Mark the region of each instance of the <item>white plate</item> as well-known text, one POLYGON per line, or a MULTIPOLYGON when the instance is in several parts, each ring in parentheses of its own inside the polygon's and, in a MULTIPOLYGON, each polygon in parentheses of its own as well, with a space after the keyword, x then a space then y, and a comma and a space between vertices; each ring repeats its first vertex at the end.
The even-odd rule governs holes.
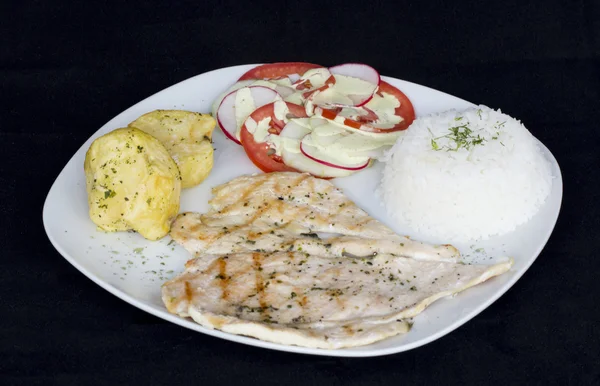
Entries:
MULTIPOLYGON (((562 198, 562 181, 559 166, 550 152, 540 144, 555 176, 551 194, 545 204, 534 218, 510 234, 475 245, 457 245, 467 260, 488 264, 508 255, 514 257, 515 263, 511 271, 451 298, 438 301, 416 318, 413 329, 407 334, 395 337, 364 347, 339 350, 312 349, 270 343, 205 328, 191 321, 168 313, 161 300, 160 287, 163 282, 183 270, 183 265, 191 256, 167 237, 157 242, 150 242, 136 234, 127 232, 106 234, 98 231, 89 218, 83 166, 86 151, 94 139, 117 128, 125 126, 142 114, 155 109, 184 109, 201 112, 209 112, 213 100, 254 64, 217 70, 196 76, 159 92, 121 113, 98 130, 77 152, 59 175, 49 192, 44 206, 43 219, 47 235, 57 250, 75 267, 93 281, 111 293, 137 307, 161 318, 199 332, 237 342, 272 349, 301 353, 335 356, 376 356, 401 352, 423 345, 441 337, 462 325, 482 311, 509 289, 532 264, 546 243, 556 223, 562 198)), ((184 191, 181 198, 181 211, 207 211, 212 188, 237 176, 258 171, 246 157, 242 148, 226 140, 217 127, 214 137, 215 147, 215 166, 207 180, 197 187, 184 191)), ((392 225, 385 212, 373 196, 381 169, 379 165, 353 176, 333 181, 357 204, 382 222, 392 225)), ((383 77, 386 81, 400 88, 413 102, 417 116, 454 108, 461 109, 472 105, 468 102, 432 89, 396 79, 383 77)), ((427 241, 427 237, 401 227, 393 227, 397 232, 427 241)))

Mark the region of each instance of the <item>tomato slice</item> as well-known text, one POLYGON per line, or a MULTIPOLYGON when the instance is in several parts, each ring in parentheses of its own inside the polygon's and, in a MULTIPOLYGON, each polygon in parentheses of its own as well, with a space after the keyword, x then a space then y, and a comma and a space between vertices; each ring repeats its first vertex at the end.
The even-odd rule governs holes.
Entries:
POLYGON ((323 66, 309 63, 299 62, 281 62, 279 63, 271 63, 258 66, 248 71, 239 78, 239 81, 251 79, 261 79, 265 80, 282 78, 282 77, 294 74, 302 75, 308 70, 316 68, 322 68, 323 66))
POLYGON ((378 91, 380 94, 384 92, 392 95, 398 99, 401 105, 395 110, 395 114, 399 116, 403 117, 403 121, 401 122, 393 128, 385 131, 395 131, 406 130, 415 119, 415 113, 414 108, 411 102, 407 96, 401 91, 397 88, 384 81, 381 81, 378 91))
MULTIPOLYGON (((256 142, 252 133, 248 132, 245 122, 242 126, 240 134, 242 145, 249 158, 258 168, 267 173, 274 172, 288 171, 297 172, 297 170, 284 164, 280 156, 274 154, 270 154, 272 150, 269 144, 265 142, 256 142)), ((269 132, 273 134, 279 134, 283 128, 284 123, 277 119, 274 114, 274 103, 270 103, 259 108, 253 112, 250 116, 255 122, 259 122, 265 118, 271 117, 269 132)), ((296 104, 286 102, 290 114, 300 118, 307 117, 304 107, 296 104)))
MULTIPOLYGON (((402 117, 404 119, 393 127, 389 129, 383 129, 371 126, 370 123, 376 120, 376 116, 372 111, 367 109, 369 114, 356 120, 348 118, 344 119, 344 125, 353 128, 372 132, 383 133, 406 130, 415 119, 415 115, 414 108, 408 97, 397 88, 384 81, 381 81, 377 92, 380 96, 382 92, 393 95, 400 102, 400 106, 395 109, 395 114, 402 117)), ((325 118, 330 120, 334 120, 341 109, 322 109, 321 115, 325 118)))

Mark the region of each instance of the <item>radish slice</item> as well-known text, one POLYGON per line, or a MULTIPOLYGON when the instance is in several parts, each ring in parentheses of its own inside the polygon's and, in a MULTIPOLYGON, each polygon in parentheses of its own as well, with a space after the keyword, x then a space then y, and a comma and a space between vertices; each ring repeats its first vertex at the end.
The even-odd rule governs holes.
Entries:
POLYGON ((249 88, 251 91, 254 102, 256 106, 256 109, 265 105, 273 102, 281 97, 277 91, 267 87, 257 86, 250 86, 249 88))
POLYGON ((216 98, 212 106, 211 110, 213 117, 217 117, 217 111, 223 100, 226 96, 232 92, 244 87, 250 86, 256 80, 245 80, 243 81, 239 81, 234 84, 216 98))
POLYGON ((373 98, 374 92, 370 95, 354 94, 342 94, 333 88, 320 94, 315 94, 316 97, 310 98, 312 103, 316 105, 331 109, 332 108, 347 108, 361 107, 370 102, 373 98))
POLYGON ((372 100, 373 96, 373 94, 367 96, 365 95, 348 95, 349 98, 354 102, 354 106, 359 107, 363 106, 372 100))
POLYGON ((355 171, 331 167, 315 161, 305 156, 300 150, 300 141, 290 140, 289 144, 283 147, 282 152, 282 158, 285 164, 299 171, 306 172, 318 177, 327 178, 343 177, 351 175, 355 171))
POLYGON ((348 132, 344 127, 333 124, 328 123, 323 125, 313 126, 310 138, 313 142, 305 144, 313 144, 313 143, 319 147, 327 147, 340 140, 347 136, 348 132))
POLYGON ((321 87, 327 84, 331 84, 335 83, 335 79, 329 71, 326 68, 310 69, 304 74, 292 85, 296 90, 301 91, 308 91, 316 89, 321 87))
POLYGON ((324 91, 329 89, 329 88, 333 87, 334 83, 328 83, 323 86, 310 91, 306 92, 302 95, 305 100, 304 105, 307 116, 312 116, 315 112, 315 108, 317 107, 313 101, 315 98, 317 96, 324 91))
POLYGON ((300 143, 300 152, 307 157, 312 160, 327 166, 331 167, 345 170, 356 171, 361 170, 369 166, 370 162, 370 158, 365 161, 361 160, 357 162, 347 163, 341 164, 341 162, 326 154, 322 152, 317 148, 306 143, 305 138, 300 143))
POLYGON ((295 91, 293 88, 281 85, 277 85, 276 87, 275 85, 275 91, 279 93, 282 96, 280 97, 286 98, 293 94, 295 91))
POLYGON ((334 122, 350 129, 358 130, 363 132, 368 133, 384 134, 393 132, 393 131, 380 128, 376 127, 369 123, 363 123, 358 121, 354 119, 348 118, 339 114, 338 115, 338 111, 330 109, 324 109, 320 107, 314 107, 312 112, 313 116, 323 118, 334 122))
POLYGON ((319 146, 326 147, 330 146, 344 137, 345 136, 341 134, 325 135, 319 135, 314 130, 311 134, 312 141, 317 145, 319 146))
POLYGON ((327 178, 342 177, 350 175, 353 171, 344 169, 334 168, 313 160, 305 156, 300 150, 300 141, 310 133, 311 129, 303 126, 299 122, 289 121, 279 135, 282 157, 285 164, 297 170, 309 173, 315 176, 327 178))
POLYGON ((376 84, 370 83, 362 79, 343 75, 332 75, 336 83, 331 83, 324 86, 303 94, 303 97, 315 105, 327 108, 342 107, 360 107, 365 105, 372 100, 378 86, 376 84))
POLYGON ((274 80, 256 80, 249 86, 260 86, 269 88, 274 90, 282 96, 282 98, 286 98, 296 92, 296 90, 290 86, 285 84, 281 84, 274 80))
POLYGON ((291 113, 289 114, 288 115, 288 119, 286 122, 286 124, 293 121, 294 123, 306 128, 310 130, 312 130, 313 126, 312 127, 310 118, 301 118, 293 117, 291 113))
POLYGON ((295 152, 284 149, 282 153, 282 158, 285 164, 297 170, 311 174, 317 177, 326 178, 346 177, 354 173, 355 171, 334 168, 312 160, 300 152, 295 152))
POLYGON ((277 92, 267 87, 261 86, 250 86, 241 88, 230 93, 225 97, 218 108, 216 116, 219 126, 225 135, 231 140, 238 144, 241 144, 239 140, 239 132, 241 125, 238 121, 242 122, 256 109, 281 98, 277 92), (237 93, 245 89, 249 90, 251 97, 243 107, 249 111, 244 111, 240 116, 242 106, 236 106, 237 93))
MULTIPOLYGON (((381 82, 381 78, 378 72, 373 67, 358 63, 348 63, 328 68, 336 79, 336 83, 346 83, 352 79, 360 79, 370 85, 359 92, 343 92, 343 86, 337 87, 330 91, 336 92, 342 95, 350 101, 345 101, 344 98, 336 97, 330 94, 331 101, 324 104, 330 107, 338 107, 351 106, 358 107, 363 106, 373 99, 373 95, 381 82), (342 82, 345 78, 347 82, 342 82)), ((321 98, 326 97, 323 94, 321 98)), ((321 104, 316 102, 314 104, 321 104)))
POLYGON ((303 138, 309 133, 310 133, 311 129, 301 125, 293 120, 288 122, 280 133, 279 136, 281 137, 298 140, 299 141, 303 138))
POLYGON ((328 68, 331 74, 351 77, 361 79, 372 84, 376 87, 380 85, 381 79, 379 73, 373 68, 369 66, 364 64, 354 63, 348 63, 340 65, 328 68))

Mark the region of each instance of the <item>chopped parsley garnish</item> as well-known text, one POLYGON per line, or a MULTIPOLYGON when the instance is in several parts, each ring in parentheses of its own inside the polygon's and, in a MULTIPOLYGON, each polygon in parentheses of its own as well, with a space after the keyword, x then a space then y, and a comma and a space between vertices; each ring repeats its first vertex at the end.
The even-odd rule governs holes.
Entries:
POLYGON ((484 145, 486 139, 480 136, 479 134, 475 135, 472 129, 466 124, 452 127, 448 129, 449 133, 443 136, 433 137, 433 133, 428 129, 432 135, 431 142, 431 146, 433 150, 438 151, 444 150, 447 151, 457 151, 462 148, 469 150, 478 145, 484 145), (440 145, 437 140, 444 139, 448 139, 449 143, 448 145, 440 145))

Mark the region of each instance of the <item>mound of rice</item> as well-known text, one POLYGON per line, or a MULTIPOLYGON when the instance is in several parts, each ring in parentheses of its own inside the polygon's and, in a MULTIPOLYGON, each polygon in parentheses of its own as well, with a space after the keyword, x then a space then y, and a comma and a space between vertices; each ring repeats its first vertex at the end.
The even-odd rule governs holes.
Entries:
POLYGON ((387 210, 395 220, 440 241, 457 242, 476 240, 507 233, 529 220, 539 209, 550 193, 552 182, 550 165, 541 153, 532 134, 517 120, 483 105, 459 112, 451 111, 418 118, 383 158, 385 165, 379 193, 387 210))

